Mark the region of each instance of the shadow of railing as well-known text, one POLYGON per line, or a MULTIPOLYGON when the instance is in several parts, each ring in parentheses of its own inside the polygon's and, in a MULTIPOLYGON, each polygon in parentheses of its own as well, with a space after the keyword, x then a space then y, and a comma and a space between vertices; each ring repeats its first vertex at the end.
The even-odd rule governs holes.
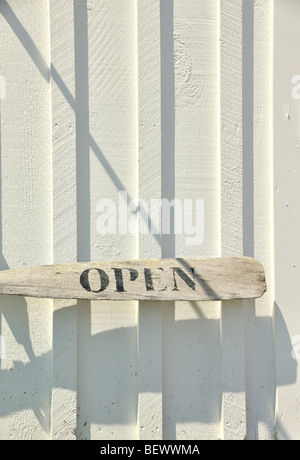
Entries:
MULTIPOLYGON (((175 318, 175 303, 166 303, 163 310, 164 318, 164 420, 166 439, 175 439, 176 424, 193 422, 218 423, 221 419, 221 391, 245 391, 237 382, 233 387, 221 388, 220 364, 221 345, 220 320, 205 318, 198 303, 190 303, 191 310, 198 318, 179 320, 175 318)), ((79 411, 77 430, 77 438, 91 438, 91 424, 122 424, 136 422, 137 416, 136 394, 138 371, 136 360, 137 336, 135 327, 120 327, 96 334, 92 334, 90 305, 86 304, 87 311, 81 324, 80 341, 83 347, 79 355, 81 373, 78 377, 87 388, 87 394, 92 395, 86 402, 85 411, 79 411), (124 356, 132 356, 132 361, 124 360, 124 356)), ((82 203, 79 207, 82 213, 78 218, 80 241, 78 252, 79 260, 89 260, 90 250, 90 205, 89 184, 81 181, 80 177, 90 175, 89 148, 93 151, 108 176, 119 191, 126 190, 123 183, 89 131, 89 85, 87 19, 86 2, 74 1, 75 19, 76 77, 76 100, 72 95, 56 68, 46 62, 35 43, 7 1, 1 0, 0 13, 5 19, 45 80, 50 83, 51 78, 76 114, 78 162, 78 196, 82 203), (76 110, 79 105, 82 111, 76 110)), ((11 362, 11 369, 0 369, 0 385, 3 390, 0 406, 0 418, 26 409, 32 409, 40 424, 47 433, 50 429, 50 416, 51 386, 48 379, 51 372, 51 352, 37 356, 33 348, 29 325, 28 307, 25 299, 13 297, 9 299, 2 297, 0 309, 0 318, 4 317, 17 343, 22 344, 29 360, 11 362), (35 388, 34 377, 38 376, 39 388, 35 388)), ((162 141, 164 152, 168 149, 167 157, 172 160, 171 167, 164 157, 162 166, 165 176, 172 179, 163 185, 164 196, 170 200, 175 197, 174 173, 175 169, 174 154, 174 114, 168 119, 168 109, 174 107, 174 68, 162 68, 163 76, 170 72, 170 78, 162 83, 162 93, 165 102, 161 121, 165 129, 162 141), (170 142, 166 148, 166 138, 170 142)), ((298 362, 291 357, 292 345, 284 319, 277 305, 275 311, 280 339, 280 354, 277 359, 281 367, 277 372, 277 385, 289 385, 296 382, 298 362)), ((162 50, 170 60, 173 53, 173 22, 169 17, 161 34, 165 39, 162 50)), ((248 83, 253 90, 253 81, 249 75, 243 82, 244 94, 248 100, 244 110, 251 104, 251 114, 243 113, 247 121, 251 125, 253 114, 253 100, 248 83)), ((253 201, 253 157, 245 156, 244 160, 250 169, 247 178, 249 184, 248 195, 244 197, 244 208, 248 199, 253 201)), ((175 257, 175 239, 173 234, 164 237, 163 257, 175 257)), ((271 330, 270 317, 256 317, 254 312, 254 320, 258 328, 271 330)), ((253 246, 253 210, 250 211, 247 237, 249 251, 253 246)), ((162 5, 166 11, 173 12, 173 0, 162 5)), ((0 268, 9 268, 1 250, 0 268)), ((243 136, 251 137, 251 126, 247 124, 243 136)), ((66 312, 61 309, 53 313, 63 319, 66 312)), ((211 287, 202 280, 205 291, 212 294, 211 287)), ((1 115, 0 111, 0 160, 1 156, 1 115)), ((246 54, 254 50, 244 45, 246 54)), ((156 240, 161 244, 161 235, 155 235, 156 240)), ((2 192, 0 187, 0 205, 2 202, 2 192)), ((75 391, 76 382, 69 390, 75 391)))

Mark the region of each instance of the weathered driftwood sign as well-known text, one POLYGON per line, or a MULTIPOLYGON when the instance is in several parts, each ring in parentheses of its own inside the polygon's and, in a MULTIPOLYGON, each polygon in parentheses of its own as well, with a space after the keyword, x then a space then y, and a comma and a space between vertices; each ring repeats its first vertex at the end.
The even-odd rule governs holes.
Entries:
POLYGON ((262 296, 266 289, 265 276, 262 265, 255 259, 246 257, 234 258, 174 259, 90 262, 86 263, 73 263, 61 265, 50 265, 8 270, 0 272, 0 294, 22 295, 30 297, 99 300, 150 300, 173 301, 179 300, 196 301, 228 300, 242 298, 256 298, 262 296))

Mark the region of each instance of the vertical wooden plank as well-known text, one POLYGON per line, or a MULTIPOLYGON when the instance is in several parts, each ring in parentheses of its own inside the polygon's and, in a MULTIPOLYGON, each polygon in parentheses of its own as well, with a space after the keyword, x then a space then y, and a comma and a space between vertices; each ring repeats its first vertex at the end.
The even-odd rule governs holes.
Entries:
POLYGON ((275 382, 273 332, 273 287, 272 264, 273 251, 272 224, 272 156, 271 152, 272 112, 272 94, 270 90, 272 86, 272 75, 271 66, 273 53, 271 35, 272 11, 271 2, 248 0, 243 2, 243 43, 244 63, 243 67, 244 145, 244 255, 257 258, 263 265, 265 270, 268 289, 262 298, 255 301, 248 301, 245 310, 246 397, 247 407, 247 439, 251 440, 260 439, 274 439, 275 433, 275 399, 276 395, 275 382))
POLYGON ((275 341, 277 400, 277 432, 279 440, 294 440, 299 439, 299 425, 300 403, 299 398, 300 378, 299 365, 300 319, 298 294, 299 290, 299 272, 300 262, 299 241, 300 224, 299 213, 299 178, 300 158, 299 154, 300 136, 299 124, 300 108, 300 93, 299 88, 300 76, 300 66, 297 57, 298 45, 300 37, 299 23, 300 5, 297 0, 289 0, 282 2, 275 0, 274 5, 274 32, 273 95, 274 101, 273 114, 274 134, 273 138, 274 166, 274 190, 275 268, 275 341))
MULTIPOLYGON (((138 95, 138 159, 139 163, 138 176, 138 197, 149 205, 153 199, 162 199, 161 192, 161 62, 160 21, 160 0, 136 0, 137 16, 138 95)), ((162 439, 163 435, 162 418, 162 311, 160 302, 151 304, 151 309, 146 302, 140 302, 138 313, 138 437, 143 440, 162 439)), ((141 222, 138 249, 139 258, 161 258, 161 242, 160 235, 152 233, 150 228, 149 234, 142 234, 143 221, 141 222)), ((141 202, 141 210, 144 204, 141 202)))
MULTIPOLYGON (((136 43, 135 0, 127 2, 120 0, 83 1, 75 1, 76 32, 76 76, 78 176, 78 252, 80 260, 106 260, 137 258, 137 236, 128 230, 127 222, 131 216, 127 211, 127 205, 135 197, 137 184, 136 97, 136 43), (106 205, 110 206, 114 220, 112 226, 108 225, 106 205), (119 226, 119 210, 125 209, 125 226, 119 226), (119 193, 127 193, 127 203, 123 202, 119 193)), ((78 312, 78 407, 77 434, 79 439, 101 439, 109 440, 136 439, 137 387, 136 302, 92 302, 79 304, 78 312)))
MULTIPOLYGON (((75 98, 75 66, 74 33, 74 15, 73 0, 67 0, 62 6, 57 0, 51 0, 50 5, 51 62, 52 114, 52 165, 53 197, 53 263, 77 262, 77 252, 76 153, 75 98)), ((77 369, 77 301, 53 301, 53 313, 52 390, 52 421, 51 428, 53 440, 64 440, 75 439, 75 433, 77 417, 76 379, 77 369)))
MULTIPOLYGON (((2 102, 1 115, 1 269, 51 263, 52 259, 52 208, 50 110, 50 87, 49 10, 48 1, 31 0, 25 3, 17 0, 9 2, 3 0, 0 4, 0 51, 1 55, 0 74, 4 76, 6 81, 6 99, 2 102)), ((51 300, 0 297, 1 333, 6 342, 6 358, 1 360, 0 381, 1 391, 0 420, 0 439, 50 439, 51 367, 51 347, 52 343, 51 326, 51 300)))
MULTIPOLYGON (((163 254, 170 257, 219 256, 220 225, 219 220, 219 172, 217 112, 218 108, 218 66, 217 62, 218 44, 218 1, 169 0, 162 3, 161 11, 162 75, 162 159, 162 182, 163 196, 171 202, 175 197, 182 211, 182 234, 174 234, 174 222, 171 228, 171 235, 163 235, 163 254)), ((163 306, 163 400, 164 438, 181 440, 196 439, 216 439, 221 437, 220 423, 221 413, 221 384, 220 307, 219 303, 178 302, 163 306)))
MULTIPOLYGON (((222 224, 221 237, 221 256, 243 256, 243 250, 243 41, 243 13, 241 0, 220 0, 220 115, 221 123, 220 132, 221 166, 221 220, 222 224)), ((222 309, 222 379, 223 391, 222 412, 223 434, 224 439, 244 439, 246 435, 245 361, 245 333, 243 301, 226 302, 222 309)))

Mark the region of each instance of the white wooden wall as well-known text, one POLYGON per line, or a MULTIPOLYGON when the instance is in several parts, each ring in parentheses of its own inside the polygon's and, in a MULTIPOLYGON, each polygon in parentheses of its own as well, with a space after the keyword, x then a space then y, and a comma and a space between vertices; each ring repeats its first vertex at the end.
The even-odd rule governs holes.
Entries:
POLYGON ((261 300, 218 303, 176 303, 55 301, 1 296, 0 301, 1 368, 0 373, 0 439, 152 439, 157 440, 246 439, 297 439, 299 435, 299 361, 300 325, 297 295, 300 255, 298 243, 299 211, 299 102, 292 97, 292 76, 300 74, 297 51, 299 0, 0 0, 0 72, 1 94, 0 107, 0 229, 0 269, 76 261, 199 256, 254 256, 264 264, 269 289, 261 300), (186 235, 101 235, 97 230, 97 203, 104 198, 118 201, 119 191, 126 191, 129 199, 204 199, 204 241, 198 245, 186 245, 186 235))

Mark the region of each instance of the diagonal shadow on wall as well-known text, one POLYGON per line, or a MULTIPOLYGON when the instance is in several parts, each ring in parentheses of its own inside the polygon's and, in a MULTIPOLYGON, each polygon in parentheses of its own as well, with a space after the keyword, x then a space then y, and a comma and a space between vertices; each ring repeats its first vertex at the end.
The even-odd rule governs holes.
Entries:
MULTIPOLYGON (((197 319, 179 321, 175 319, 175 305, 171 303, 165 309, 165 339, 166 349, 163 361, 172 377, 167 383, 165 388, 168 401, 164 401, 166 416, 164 420, 166 439, 175 439, 176 424, 197 421, 205 423, 215 423, 221 420, 221 380, 215 380, 217 362, 220 358, 221 348, 219 321, 205 318, 196 304, 191 306, 199 314, 197 319), (206 342, 217 344, 214 349, 207 349, 206 342)), ((78 438, 89 438, 92 423, 101 424, 127 423, 136 420, 136 391, 138 367, 136 362, 124 362, 123 353, 127 356, 136 354, 136 329, 132 327, 120 328, 92 335, 90 314, 86 314, 83 325, 85 350, 92 355, 82 365, 84 380, 92 397, 87 403, 85 413, 80 413, 77 431, 78 438)), ((0 11, 45 79, 49 82, 51 77, 75 112, 78 103, 83 110, 76 113, 78 134, 78 189, 85 206, 81 205, 82 215, 78 216, 79 234, 82 244, 78 249, 79 260, 88 260, 90 252, 89 228, 90 216, 89 184, 84 184, 80 179, 82 174, 89 176, 89 148, 95 153, 105 172, 119 191, 125 190, 124 185, 113 169, 89 131, 89 93, 87 15, 85 2, 74 0, 76 30, 75 35, 77 57, 76 74, 76 101, 54 66, 49 67, 43 58, 34 42, 6 0, 0 2, 0 11)), ((31 408, 45 430, 49 432, 48 393, 41 398, 35 398, 29 382, 40 368, 45 369, 51 359, 48 353, 40 356, 35 356, 30 337, 27 304, 23 298, 13 298, 4 301, 1 311, 18 343, 23 344, 29 359, 29 363, 17 362, 13 363, 16 373, 6 370, 0 371, 1 388, 9 388, 14 397, 9 396, 0 403, 0 416, 5 416, 26 407, 31 408), (18 379, 24 379, 24 394, 19 393, 18 379), (16 325, 16 316, 20 322, 16 325)), ((296 382, 297 362, 290 357, 292 346, 284 320, 278 309, 277 313, 281 330, 282 355, 280 360, 285 366, 277 383, 282 386, 296 382)), ((163 113, 162 119, 172 145, 168 144, 169 155, 173 160, 168 184, 164 184, 164 194, 170 201, 175 195, 174 172, 174 120, 163 113)), ((163 35, 165 40, 163 51, 170 58, 174 51, 172 42, 173 24, 170 18, 163 35)), ((172 78, 161 86, 166 101, 165 110, 174 106, 173 82, 172 78)), ((172 235, 165 239, 164 256, 172 256, 175 252, 175 239, 172 235)), ((270 318, 255 318, 259 328, 269 327, 270 318)), ((60 309, 53 314, 61 316, 62 322, 67 316, 67 311, 60 309)), ((231 388, 224 388, 229 392, 244 391, 236 384, 231 388)), ((173 10, 173 1, 164 2, 164 8, 173 10)), ((2 269, 9 268, 2 254, 0 264, 2 269)), ((0 129, 0 156, 1 152, 1 133, 0 129)))

